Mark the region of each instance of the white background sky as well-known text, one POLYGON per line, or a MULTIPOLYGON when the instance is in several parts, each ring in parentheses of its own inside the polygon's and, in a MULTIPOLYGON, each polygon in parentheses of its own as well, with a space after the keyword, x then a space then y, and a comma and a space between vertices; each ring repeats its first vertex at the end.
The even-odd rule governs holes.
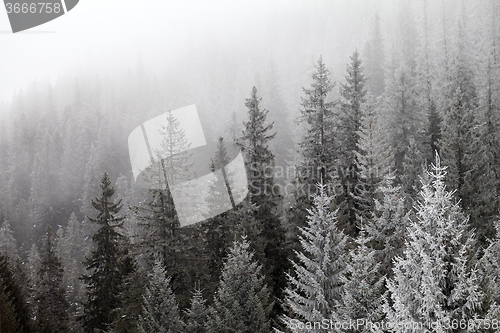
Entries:
MULTIPOLYGON (((81 0, 77 6, 65 15, 47 23, 20 33, 12 34, 6 11, 0 7, 0 100, 9 101, 13 92, 35 80, 56 80, 58 76, 76 70, 120 66, 134 67, 138 60, 147 65, 157 66, 173 61, 180 48, 200 41, 212 34, 223 32, 230 35, 243 33, 242 29, 258 22, 270 7, 283 5, 284 0, 264 1, 257 0, 247 1, 227 1, 211 0, 207 1, 177 0, 81 0)), ((291 6, 293 1, 287 1, 291 6)))

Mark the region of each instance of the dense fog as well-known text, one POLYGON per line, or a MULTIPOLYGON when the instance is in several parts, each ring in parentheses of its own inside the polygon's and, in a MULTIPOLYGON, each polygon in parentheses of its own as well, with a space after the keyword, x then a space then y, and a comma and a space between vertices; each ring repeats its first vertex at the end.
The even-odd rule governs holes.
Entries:
POLYGON ((22 32, 11 34, 7 15, 0 14, 0 74, 0 332, 396 332, 405 332, 405 325, 416 325, 434 332, 498 331, 500 292, 500 139, 499 4, 494 0, 363 0, 179 1, 85 0, 61 18, 22 32))

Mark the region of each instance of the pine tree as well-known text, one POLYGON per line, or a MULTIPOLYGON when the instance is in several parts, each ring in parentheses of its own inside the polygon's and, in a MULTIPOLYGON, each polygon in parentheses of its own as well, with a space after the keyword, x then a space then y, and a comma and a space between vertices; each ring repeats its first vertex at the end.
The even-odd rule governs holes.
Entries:
POLYGON ((49 225, 45 236, 40 254, 41 258, 41 263, 38 275, 37 296, 36 298, 38 311, 37 320, 41 332, 68 332, 68 309, 69 305, 66 300, 65 295, 66 292, 63 286, 63 267, 59 258, 56 252, 56 244, 52 230, 49 225))
POLYGON ((347 237, 337 227, 337 211, 331 212, 329 208, 332 198, 326 195, 326 185, 318 185, 319 194, 313 196, 314 202, 314 208, 307 210, 309 214, 306 227, 300 229, 301 234, 300 241, 303 250, 297 253, 299 263, 293 262, 295 275, 288 275, 290 286, 285 290, 286 296, 285 301, 290 310, 290 314, 283 315, 283 322, 289 327, 293 326, 293 320, 297 319, 310 322, 320 322, 325 319, 329 320, 338 311, 337 304, 341 297, 343 283, 342 278, 345 269, 347 237))
POLYGON ((142 313, 139 317, 139 332, 142 333, 156 332, 161 333, 181 333, 184 329, 184 324, 180 316, 179 308, 172 290, 170 282, 171 278, 166 275, 167 273, 162 264, 161 260, 156 260, 152 272, 149 283, 143 295, 143 306, 142 313))
POLYGON ((91 202, 98 213, 97 218, 92 218, 88 217, 90 221, 97 223, 100 227, 98 231, 91 237, 95 244, 95 248, 91 253, 90 257, 87 257, 84 263, 90 274, 81 276, 83 280, 87 285, 87 300, 84 305, 84 314, 82 318, 85 331, 89 333, 94 332, 95 329, 104 330, 108 329, 115 319, 114 313, 116 309, 120 307, 119 300, 119 295, 123 281, 125 277, 122 268, 119 264, 120 259, 122 255, 122 248, 123 236, 117 229, 121 228, 124 217, 119 217, 118 215, 122 207, 120 199, 116 202, 110 201, 115 191, 106 172, 102 177, 100 186, 101 190, 101 195, 91 202))
POLYGON ((394 153, 394 165, 396 178, 401 184, 405 193, 412 197, 416 196, 416 187, 417 178, 405 178, 407 171, 410 167, 420 168, 424 157, 420 145, 414 146, 411 145, 412 140, 417 143, 423 142, 422 135, 418 130, 422 128, 424 117, 417 105, 414 74, 408 66, 403 65, 399 65, 393 70, 386 86, 385 99, 382 108, 384 115, 382 119, 386 124, 385 130, 389 133, 389 140, 394 153), (405 157, 411 153, 417 158, 410 161, 405 157))
POLYGON ((0 229, 0 254, 6 255, 14 263, 18 258, 17 243, 12 231, 11 226, 8 220, 5 220, 0 229))
MULTIPOLYGON (((257 206, 254 217, 256 224, 252 231, 256 237, 248 238, 256 252, 256 256, 263 264, 263 272, 266 277, 274 298, 281 299, 283 290, 286 284, 286 278, 284 273, 289 267, 286 253, 283 247, 285 240, 285 233, 276 210, 280 196, 274 181, 274 156, 268 147, 268 143, 275 137, 276 133, 272 134, 267 133, 273 128, 273 123, 266 125, 268 110, 261 110, 256 88, 254 86, 250 99, 247 99, 245 104, 248 108, 249 121, 244 123, 245 128, 240 142, 245 154, 249 181, 249 201, 257 206)), ((272 317, 281 311, 278 301, 276 302, 272 317)))
POLYGON ((239 141, 245 156, 246 167, 248 175, 249 191, 249 198, 251 202, 258 205, 265 201, 270 201, 270 199, 277 196, 273 191, 274 179, 273 175, 274 167, 274 157, 267 144, 275 137, 276 133, 269 134, 273 127, 274 123, 266 124, 267 110, 261 108, 261 99, 257 95, 257 89, 253 87, 250 98, 246 100, 245 106, 248 108, 249 121, 243 123, 245 128, 239 141))
POLYGON ((374 210, 376 199, 381 199, 377 192, 385 177, 389 174, 393 156, 392 157, 390 148, 380 126, 377 105, 370 101, 363 109, 361 124, 358 135, 359 135, 358 149, 356 152, 356 163, 358 171, 358 183, 353 194, 356 204, 356 212, 358 216, 366 218, 370 217, 374 210))
POLYGON ((208 332, 220 333, 239 332, 246 332, 250 333, 261 332, 269 332, 270 326, 268 315, 270 310, 269 301, 269 294, 264 283, 264 278, 260 273, 261 268, 256 261, 253 260, 253 255, 249 250, 250 245, 244 236, 241 241, 235 241, 229 251, 228 257, 224 265, 220 282, 213 304, 208 311, 208 316, 206 326, 208 332))
POLYGON ((314 192, 316 183, 321 183, 328 184, 334 182, 333 175, 333 167, 338 157, 336 153, 336 145, 334 133, 335 120, 333 110, 334 102, 327 101, 328 95, 332 90, 334 86, 329 77, 330 74, 321 57, 319 58, 316 69, 312 76, 314 82, 311 85, 311 89, 302 88, 306 96, 301 102, 302 107, 300 120, 306 124, 306 133, 299 145, 301 149, 301 153, 304 160, 298 168, 298 198, 305 198, 305 202, 309 200, 309 195, 314 192))
POLYGON ((337 202, 341 202, 342 211, 341 215, 347 219, 347 225, 340 226, 349 234, 353 235, 357 233, 356 225, 356 211, 361 210, 356 199, 355 201, 355 191, 359 184, 357 164, 356 158, 359 153, 358 147, 360 140, 359 131, 361 127, 362 115, 362 109, 366 101, 366 92, 364 87, 366 80, 363 73, 363 68, 357 49, 350 58, 351 62, 347 67, 346 83, 341 85, 340 92, 341 97, 340 122, 338 130, 339 134, 339 138, 343 145, 339 148, 340 157, 339 162, 341 174, 341 182, 343 189, 343 194, 337 198, 337 202))
MULTIPOLYGON (((356 239, 357 247, 349 252, 348 258, 342 278, 343 283, 342 292, 338 311, 333 315, 337 322, 356 322, 360 320, 368 321, 372 323, 378 323, 383 318, 382 307, 383 300, 382 296, 384 280, 384 277, 380 275, 380 262, 376 262, 376 252, 367 245, 370 240, 365 234, 363 229, 356 239)), ((368 326, 364 326, 362 330, 348 330, 348 332, 372 332, 368 326)))
MULTIPOLYGON (((439 156, 436 156, 436 163, 429 174, 432 181, 424 184, 421 193, 422 201, 416 206, 417 216, 408 229, 408 238, 403 257, 398 257, 395 262, 394 277, 387 282, 391 304, 387 299, 383 307, 388 320, 395 322, 437 323, 444 326, 454 321, 467 320, 474 318, 481 304, 483 295, 479 287, 479 279, 472 258, 474 251, 474 238, 468 230, 468 219, 462 213, 458 205, 453 202, 453 193, 447 191, 444 184, 446 167, 441 166, 439 156)), ((405 328, 398 328, 395 332, 405 332, 405 328)), ((437 329, 438 332, 447 330, 437 329)))
POLYGON ((34 331, 34 326, 30 316, 30 309, 26 300, 26 296, 21 287, 13 272, 14 270, 9 262, 9 259, 4 255, 0 254, 0 296, 4 296, 2 305, 6 306, 10 310, 14 312, 10 314, 11 320, 15 317, 16 324, 9 320, 8 325, 14 326, 17 333, 30 333, 34 331))
POLYGON ((159 130, 162 140, 160 149, 156 151, 158 163, 154 162, 149 166, 150 183, 150 189, 141 203, 135 210, 138 223, 142 228, 140 244, 141 250, 146 252, 147 265, 151 267, 156 257, 160 258, 164 267, 171 276, 173 290, 183 308, 188 305, 190 294, 190 286, 202 276, 199 267, 204 267, 201 262, 205 259, 200 255, 201 237, 196 225, 181 227, 178 216, 180 208, 187 213, 194 203, 187 200, 175 204, 172 193, 174 185, 187 181, 192 176, 190 159, 191 154, 187 151, 190 147, 184 132, 175 116, 169 111, 166 117, 166 124, 159 130))
POLYGON ((205 304, 206 301, 203 297, 201 289, 195 288, 191 301, 190 309, 185 310, 185 314, 187 318, 187 323, 185 329, 187 333, 206 333, 207 331, 205 325, 207 314, 207 308, 205 304))
POLYGON ((86 294, 85 285, 80 278, 85 271, 85 268, 82 262, 90 251, 88 242, 87 242, 81 222, 77 219, 76 215, 72 213, 67 224, 66 228, 60 227, 57 232, 57 253, 64 268, 63 281, 63 285, 66 291, 66 298, 69 304, 68 312, 69 316, 69 326, 75 331, 81 332, 81 323, 76 319, 83 315, 83 305, 86 294))
POLYGON ((500 320, 500 266, 498 260, 500 253, 500 221, 496 221, 495 225, 496 233, 496 237, 491 241, 489 246, 485 250, 483 257, 479 260, 480 274, 482 278, 482 284, 485 291, 484 304, 484 308, 488 310, 485 318, 492 321, 495 320, 500 320))
POLYGON ((401 256, 405 247, 406 231, 409 224, 410 213, 406 208, 406 201, 405 196, 400 186, 394 187, 394 177, 389 174, 384 179, 378 190, 382 197, 375 200, 375 204, 373 214, 367 221, 365 228, 371 239, 370 245, 376 250, 376 261, 381 263, 380 271, 383 276, 391 277, 393 272, 393 262, 395 258, 401 256))

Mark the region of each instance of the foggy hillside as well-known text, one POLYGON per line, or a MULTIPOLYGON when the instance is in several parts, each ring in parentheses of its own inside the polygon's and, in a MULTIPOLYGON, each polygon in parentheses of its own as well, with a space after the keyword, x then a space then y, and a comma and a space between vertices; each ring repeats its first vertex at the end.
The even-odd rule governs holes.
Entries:
POLYGON ((3 41, 0 119, 0 332, 315 332, 367 332, 375 326, 383 332, 403 332, 406 324, 422 325, 434 332, 498 332, 500 293, 500 139, 499 4, 494 0, 397 0, 154 1, 147 5, 133 1, 97 3, 88 0, 57 22, 45 25, 38 33, 0 34, 3 41), (164 122, 159 160, 147 167, 155 186, 139 186, 134 176, 129 134, 160 114, 164 122), (192 150, 172 115, 176 110, 195 104, 207 145, 192 150), (190 192, 183 204, 200 221, 184 226, 175 185, 209 175, 214 177, 190 192), (227 166, 241 153, 248 187, 236 188, 244 179, 227 166), (355 330, 341 325, 358 320, 355 330))

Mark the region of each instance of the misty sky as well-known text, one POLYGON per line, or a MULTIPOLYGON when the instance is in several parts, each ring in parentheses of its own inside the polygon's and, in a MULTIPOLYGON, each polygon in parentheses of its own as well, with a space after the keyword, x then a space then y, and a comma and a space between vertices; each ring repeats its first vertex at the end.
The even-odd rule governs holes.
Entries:
MULTIPOLYGON (((379 11, 382 19, 397 16, 397 0, 317 0, 226 1, 212 0, 204 1, 182 0, 81 0, 77 7, 60 18, 21 33, 12 34, 5 10, 0 10, 0 37, 2 48, 0 55, 0 100, 8 101, 14 92, 35 80, 50 80, 54 83, 60 75, 71 76, 82 71, 108 71, 134 67, 140 62, 150 71, 164 70, 175 66, 176 60, 188 52, 195 52, 204 45, 222 45, 227 48, 238 48, 244 43, 265 48, 273 41, 266 41, 266 31, 277 16, 284 12, 293 13, 299 19, 306 20, 309 14, 326 3, 332 11, 328 23, 338 37, 330 43, 325 43, 325 47, 338 48, 338 64, 344 65, 355 47, 361 47, 372 25, 374 13, 379 11)), ((295 31, 285 31, 289 38, 293 38, 295 31)), ((389 26, 390 20, 384 19, 384 26, 389 26)), ((309 50, 319 54, 322 50, 309 50)))

